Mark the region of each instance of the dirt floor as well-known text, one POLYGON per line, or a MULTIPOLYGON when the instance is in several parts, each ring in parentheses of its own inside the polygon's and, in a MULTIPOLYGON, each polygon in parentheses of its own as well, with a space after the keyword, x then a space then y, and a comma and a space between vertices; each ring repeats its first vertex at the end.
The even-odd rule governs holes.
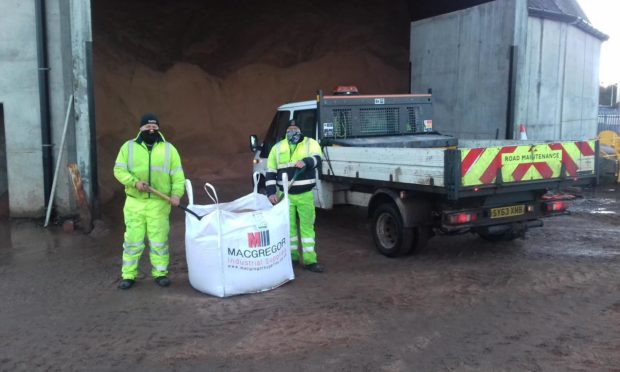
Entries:
MULTIPOLYGON (((0 224, 0 294, 0 370, 87 370, 178 370, 308 371, 557 370, 611 370, 620 366, 620 228, 620 188, 610 191, 608 187, 575 202, 572 215, 547 220, 544 228, 531 231, 527 240, 498 244, 488 243, 472 235, 433 238, 425 252, 402 259, 387 259, 376 252, 371 241, 363 209, 349 207, 318 213, 317 230, 319 259, 328 269, 323 275, 296 269, 296 280, 270 292, 220 299, 201 294, 189 286, 183 244, 183 216, 178 209, 173 212, 171 288, 158 288, 147 275, 148 263, 143 259, 141 280, 129 291, 117 290, 121 251, 122 229, 119 202, 109 207, 104 221, 91 236, 64 233, 59 226, 47 231, 31 221, 0 224)), ((246 179, 215 182, 225 200, 249 192, 246 179)))

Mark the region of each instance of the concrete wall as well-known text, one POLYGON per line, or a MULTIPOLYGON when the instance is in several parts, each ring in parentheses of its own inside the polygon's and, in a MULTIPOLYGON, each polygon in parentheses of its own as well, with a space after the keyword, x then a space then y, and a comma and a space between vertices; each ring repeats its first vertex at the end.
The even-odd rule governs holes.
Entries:
MULTIPOLYGON (((8 142, 6 148, 10 217, 43 217, 46 209, 44 191, 39 88, 35 1, 4 0, 2 4, 2 11, 0 18, 0 101, 4 109, 4 126, 8 142)), ((65 144, 62 153, 54 202, 56 210, 60 215, 76 214, 74 197, 66 167, 67 163, 79 163, 86 191, 90 194, 90 148, 89 103, 85 80, 86 60, 85 41, 90 41, 90 0, 59 0, 45 2, 45 10, 49 75, 50 120, 52 141, 53 173, 58 159, 69 98, 74 95, 77 109, 71 110, 65 144)), ((0 192, 2 188, 2 177, 0 173, 0 192)))
POLYGON ((44 209, 43 179, 38 87, 37 54, 35 24, 35 10, 33 1, 5 0, 2 4, 2 14, 0 18, 0 86, 0 101, 3 105, 6 135, 9 140, 6 147, 7 155, 9 198, 9 205, 11 216, 20 217, 41 216, 44 209))
POLYGON ((425 92, 429 88, 433 89, 434 109, 434 128, 442 133, 455 135, 464 138, 495 138, 497 132, 500 139, 505 137, 508 108, 510 52, 514 39, 516 5, 524 2, 512 0, 496 0, 496 1, 460 11, 412 23, 411 28, 411 82, 412 92, 425 92))
POLYGON ((527 31, 526 64, 523 70, 523 78, 518 86, 519 103, 516 117, 518 122, 526 124, 528 138, 537 139, 575 139, 592 138, 596 137, 598 104, 599 61, 601 41, 577 28, 568 24, 551 20, 529 17, 527 31))
POLYGON ((3 106, 0 102, 0 198, 8 191, 8 179, 6 163, 6 143, 5 130, 4 119, 3 106))
POLYGON ((480 6, 417 22, 411 23, 411 84, 413 92, 422 92, 432 87, 434 98, 434 127, 441 132, 465 138, 496 138, 508 138, 506 131, 512 129, 512 136, 518 139, 518 123, 526 124, 528 138, 545 140, 593 138, 596 134, 599 60, 601 41, 570 24, 531 17, 528 13, 526 0, 497 0, 480 6), (514 46, 513 71, 509 67, 511 46, 514 46))

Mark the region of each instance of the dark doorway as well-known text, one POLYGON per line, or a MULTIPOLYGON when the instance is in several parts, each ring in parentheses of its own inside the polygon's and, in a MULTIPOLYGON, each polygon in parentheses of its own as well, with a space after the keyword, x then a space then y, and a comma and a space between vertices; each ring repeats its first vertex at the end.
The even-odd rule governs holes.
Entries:
POLYGON ((5 130, 4 117, 3 104, 0 104, 0 219, 4 219, 8 218, 9 214, 8 199, 8 177, 6 155, 6 141, 5 130))

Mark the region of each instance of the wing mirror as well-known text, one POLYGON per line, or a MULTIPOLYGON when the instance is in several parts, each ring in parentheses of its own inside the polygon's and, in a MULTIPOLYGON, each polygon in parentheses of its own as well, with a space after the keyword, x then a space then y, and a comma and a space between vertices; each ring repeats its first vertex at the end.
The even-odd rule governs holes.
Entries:
POLYGON ((258 140, 257 135, 250 135, 250 148, 252 152, 256 152, 258 148, 258 140))

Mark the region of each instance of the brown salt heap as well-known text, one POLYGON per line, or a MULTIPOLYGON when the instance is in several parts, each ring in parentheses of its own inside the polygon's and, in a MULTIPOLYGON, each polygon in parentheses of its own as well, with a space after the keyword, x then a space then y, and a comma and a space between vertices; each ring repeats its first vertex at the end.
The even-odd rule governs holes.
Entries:
POLYGON ((408 91, 407 59, 408 21, 399 1, 390 6, 347 10, 355 19, 341 20, 348 5, 355 6, 358 2, 344 1, 332 9, 306 5, 300 9, 261 2, 260 14, 253 13, 253 2, 244 3, 246 10, 194 1, 168 3, 155 7, 146 1, 133 1, 126 7, 116 0, 95 3, 94 22, 97 128, 99 176, 102 200, 107 201, 122 187, 112 176, 113 162, 122 143, 137 134, 139 117, 145 112, 154 112, 160 117, 162 133, 180 150, 186 177, 200 181, 250 176, 252 164, 248 136, 256 133, 262 140, 277 106, 288 102, 314 99, 318 88, 329 92, 337 84, 356 84, 362 93, 400 93, 408 91), (167 18, 162 24, 150 25, 143 20, 162 18, 162 12, 180 19, 176 22, 167 18), (188 27, 186 34, 179 34, 182 27, 188 27))

